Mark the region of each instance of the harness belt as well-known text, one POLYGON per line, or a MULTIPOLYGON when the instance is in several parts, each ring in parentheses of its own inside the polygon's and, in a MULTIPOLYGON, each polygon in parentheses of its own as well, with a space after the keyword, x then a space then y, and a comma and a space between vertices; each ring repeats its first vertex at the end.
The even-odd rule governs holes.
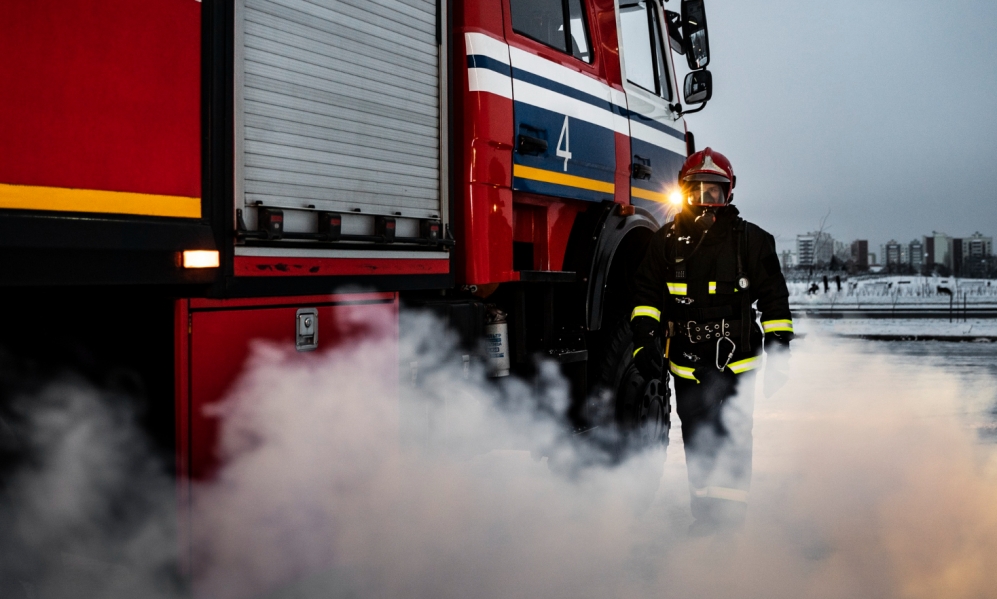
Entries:
POLYGON ((715 321, 697 322, 692 320, 681 322, 670 322, 670 331, 688 339, 692 344, 732 337, 739 338, 741 333, 741 321, 723 319, 715 321))

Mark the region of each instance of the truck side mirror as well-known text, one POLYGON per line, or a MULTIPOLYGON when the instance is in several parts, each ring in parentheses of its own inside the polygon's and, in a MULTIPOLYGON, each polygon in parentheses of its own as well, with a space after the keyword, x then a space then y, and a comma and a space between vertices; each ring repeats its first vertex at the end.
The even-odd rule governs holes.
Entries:
POLYGON ((694 71, 687 74, 684 81, 684 96, 686 104, 692 104, 705 103, 711 99, 712 95, 712 76, 710 72, 705 70, 694 71))
POLYGON ((690 70, 698 70, 708 66, 710 59, 708 34, 705 8, 703 0, 682 0, 681 9, 682 34, 685 44, 685 53, 690 70))

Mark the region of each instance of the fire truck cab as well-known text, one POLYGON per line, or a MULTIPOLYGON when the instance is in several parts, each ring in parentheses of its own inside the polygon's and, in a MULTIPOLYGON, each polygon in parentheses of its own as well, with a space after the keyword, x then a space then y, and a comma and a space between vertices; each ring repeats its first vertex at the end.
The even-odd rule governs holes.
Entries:
POLYGON ((672 0, 675 12, 657 0, 120 0, 41 0, 0 4, 0 278, 8 322, 0 329, 0 345, 20 359, 55 369, 69 366, 102 385, 121 384, 145 401, 144 423, 165 452, 175 454, 178 478, 209 478, 215 467, 216 426, 203 409, 224 397, 242 371, 253 340, 264 339, 303 351, 323 351, 370 331, 334 326, 345 314, 396 315, 403 304, 435 310, 457 329, 475 356, 488 318, 504 323, 508 366, 493 373, 530 376, 539 357, 560 362, 575 396, 567 422, 579 430, 605 425, 631 428, 648 419, 667 432, 667 394, 635 375, 627 348, 630 281, 652 233, 672 216, 677 172, 695 144, 682 116, 710 99, 709 49, 703 0, 672 0), (611 390, 615 423, 592 422, 585 403, 599 388, 611 390), (677 55, 683 55, 690 71, 679 91, 677 55))

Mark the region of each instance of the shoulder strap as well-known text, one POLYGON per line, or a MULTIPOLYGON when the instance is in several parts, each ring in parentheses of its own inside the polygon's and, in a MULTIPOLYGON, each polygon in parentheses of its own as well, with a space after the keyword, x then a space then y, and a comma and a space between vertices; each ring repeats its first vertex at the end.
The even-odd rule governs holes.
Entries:
POLYGON ((692 250, 685 254, 681 252, 682 246, 679 241, 683 238, 678 227, 673 225, 672 233, 674 240, 674 250, 673 265, 675 269, 675 275, 677 280, 684 280, 686 277, 686 265, 688 261, 698 250, 705 239, 707 232, 704 230, 700 235, 698 240, 692 250))
POLYGON ((736 251, 737 255, 737 285, 741 292, 741 337, 742 349, 746 351, 750 350, 750 336, 752 325, 750 316, 751 310, 750 287, 753 282, 749 279, 744 265, 748 259, 748 241, 747 222, 738 216, 734 226, 736 251))
POLYGON ((743 219, 737 216, 734 226, 736 251, 737 257, 737 276, 740 284, 741 279, 747 279, 747 274, 744 265, 747 253, 747 222, 743 219))

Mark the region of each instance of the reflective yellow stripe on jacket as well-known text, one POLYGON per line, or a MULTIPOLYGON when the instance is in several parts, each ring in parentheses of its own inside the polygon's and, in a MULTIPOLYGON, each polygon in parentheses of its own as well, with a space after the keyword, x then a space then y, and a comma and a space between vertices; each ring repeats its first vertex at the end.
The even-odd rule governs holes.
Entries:
POLYGON ((761 357, 754 357, 730 363, 727 366, 730 370, 736 374, 740 374, 752 370, 757 369, 761 364, 761 357))
MULTIPOLYGON (((753 357, 733 362, 726 366, 735 374, 741 374, 761 367, 761 357, 753 357)), ((675 376, 694 381, 698 383, 700 382, 694 373, 695 367, 687 367, 679 365, 669 360, 670 370, 675 376)))
POLYGON ((642 316, 653 318, 655 320, 660 322, 660 318, 661 314, 659 309, 649 306, 644 305, 635 307, 631 316, 631 320, 637 317, 642 316))
POLYGON ((687 379, 692 380, 698 383, 701 382, 694 376, 694 367, 684 367, 669 361, 670 366, 670 370, 675 376, 687 379))
POLYGON ((788 319, 783 320, 777 320, 763 321, 761 323, 764 333, 777 332, 782 331, 794 333, 792 320, 788 319))
POLYGON ((722 487, 706 487, 702 488, 692 488, 692 494, 694 498, 712 498, 738 502, 747 502, 748 495, 748 491, 741 489, 722 487))
POLYGON ((688 285, 687 283, 668 282, 666 284, 670 294, 683 296, 687 295, 688 285))
MULTIPOLYGON (((712 281, 708 283, 708 294, 713 295, 717 294, 717 282, 712 281)), ((738 293, 740 291, 736 286, 734 289, 734 293, 738 293)))

